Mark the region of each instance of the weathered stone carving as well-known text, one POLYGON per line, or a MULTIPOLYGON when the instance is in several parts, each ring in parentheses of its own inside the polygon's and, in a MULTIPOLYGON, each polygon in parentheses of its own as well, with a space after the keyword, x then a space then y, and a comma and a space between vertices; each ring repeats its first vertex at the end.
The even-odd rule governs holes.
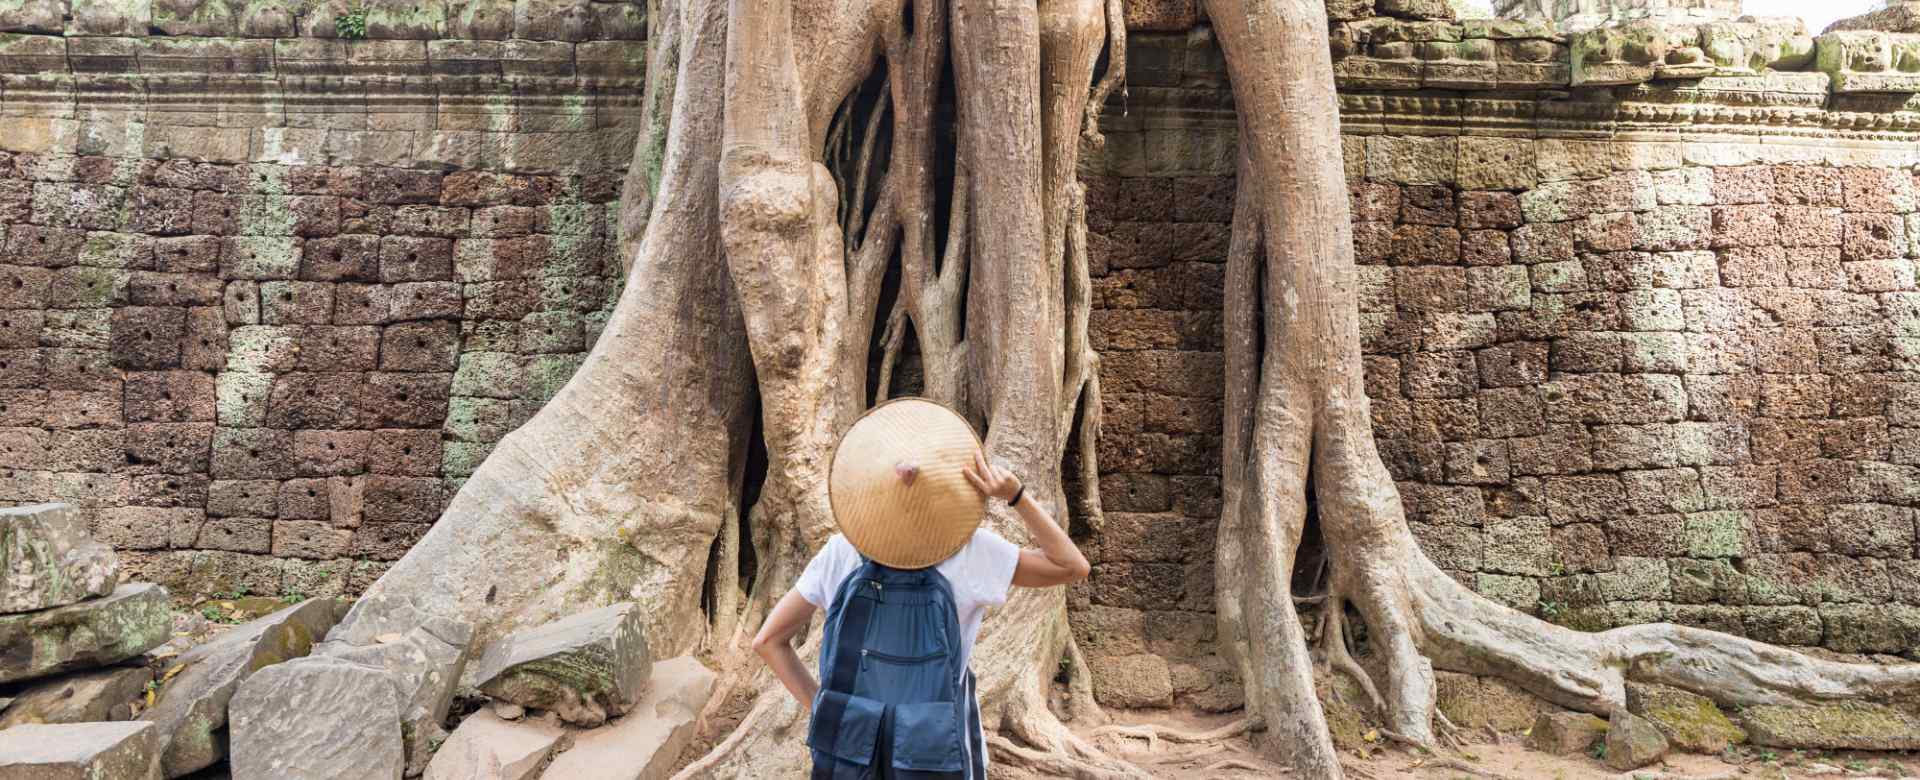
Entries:
POLYGON ((1920 35, 1871 31, 1828 32, 1818 37, 1817 68, 1831 76, 1835 93, 1885 92, 1920 93, 1920 35))
POLYGON ((67 605, 83 599, 110 594, 119 580, 118 561, 110 547, 91 538, 80 515, 67 504, 40 504, 23 507, 0 509, 0 613, 29 612, 67 605))

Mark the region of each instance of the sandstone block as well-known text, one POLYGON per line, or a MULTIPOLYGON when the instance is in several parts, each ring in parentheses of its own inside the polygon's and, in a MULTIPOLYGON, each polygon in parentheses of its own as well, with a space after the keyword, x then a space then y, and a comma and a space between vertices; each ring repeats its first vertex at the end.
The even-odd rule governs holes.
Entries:
POLYGON ((1803 706, 1767 705, 1746 708, 1739 713, 1739 721, 1755 745, 1793 749, 1913 750, 1920 747, 1920 718, 1889 706, 1862 701, 1803 706))
POLYGON ((36 682, 19 691, 12 703, 0 709, 0 730, 33 723, 51 724, 118 721, 130 719, 133 703, 140 698, 153 676, 152 670, 143 666, 112 667, 36 682))
POLYGON ((158 745, 152 724, 140 722, 116 722, 112 723, 26 724, 0 731, 0 776, 22 780, 158 780, 158 745))
POLYGON ((1657 761, 1668 752, 1668 741, 1656 726, 1646 719, 1624 710, 1616 710, 1611 717, 1605 741, 1606 747, 1604 761, 1610 768, 1620 771, 1627 771, 1639 768, 1657 761))
POLYGON ((1529 745, 1534 749, 1554 755, 1571 755, 1585 753, 1594 743, 1603 739, 1608 729, 1607 721, 1591 714, 1571 712, 1541 713, 1536 719, 1531 730, 1529 745))
POLYGON ((138 655, 168 639, 172 628, 167 591, 158 585, 144 583, 119 586, 108 596, 32 613, 0 616, 0 683, 16 681, 115 663, 138 655))
POLYGON ((229 712, 232 774, 239 777, 271 777, 292 780, 333 780, 340 778, 399 780, 405 767, 402 736, 402 703, 391 676, 384 670, 332 658, 315 657, 271 666, 248 678, 232 697, 229 712))
POLYGON ((1745 741, 1747 733, 1731 722, 1710 700, 1701 696, 1666 686, 1630 682, 1627 687, 1627 708, 1654 724, 1676 749, 1693 753, 1716 754, 1730 745, 1745 741))
MULTIPOLYGON (((365 631, 349 636, 333 637, 314 651, 315 655, 379 670, 395 691, 405 767, 409 776, 423 772, 434 745, 447 736, 442 725, 455 687, 467 663, 472 631, 470 625, 408 609, 410 629, 367 636, 365 631)), ((319 735, 327 726, 316 719, 294 730, 319 735)))
POLYGON ((574 747, 554 759, 543 777, 589 780, 664 780, 670 773, 681 751, 693 737, 695 720, 712 693, 716 675, 690 656, 654 663, 647 692, 627 715, 605 727, 576 735, 574 747))
POLYGON ((140 717, 155 724, 162 752, 162 767, 166 777, 179 777, 214 764, 226 756, 228 706, 244 680, 264 668, 306 655, 314 643, 345 614, 346 602, 323 598, 304 601, 237 627, 204 644, 196 645, 170 661, 156 703, 140 717))
POLYGON ((563 733, 562 729, 537 720, 506 720, 489 710, 482 710, 462 721, 436 753, 425 771, 426 780, 530 780, 558 744, 563 733))
POLYGON ((67 504, 41 504, 0 510, 0 614, 44 610, 111 593, 118 581, 118 562, 111 548, 90 538, 83 517, 67 504))
POLYGON ((652 666, 642 628, 642 616, 637 604, 623 602, 572 616, 498 640, 477 662, 474 676, 481 691, 491 697, 533 709, 553 711, 568 723, 592 728, 627 711, 640 696, 652 666))

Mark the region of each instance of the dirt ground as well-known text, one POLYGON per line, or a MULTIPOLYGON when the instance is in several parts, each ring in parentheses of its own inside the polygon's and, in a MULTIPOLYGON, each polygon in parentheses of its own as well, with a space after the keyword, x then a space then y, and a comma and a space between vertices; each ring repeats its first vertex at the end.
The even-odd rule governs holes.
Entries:
MULTIPOLYGON (((1502 735, 1498 744, 1485 733, 1463 749, 1425 757, 1391 744, 1380 745, 1367 758, 1349 753, 1348 775, 1359 780, 1601 780, 1790 780, 1857 777, 1920 778, 1920 756, 1902 753, 1794 752, 1742 747, 1718 756, 1673 754, 1658 764, 1631 772, 1615 772, 1587 755, 1552 756, 1524 747, 1524 735, 1502 735)), ((1160 777, 1221 779, 1286 777, 1286 768, 1260 758, 1246 735, 1209 744, 1179 744, 1163 741, 1150 750, 1146 740, 1083 727, 1076 732, 1160 777)), ((1234 723, 1239 714, 1217 716, 1122 711, 1109 713, 1117 725, 1153 723, 1195 733, 1234 723)), ((1005 776, 1026 779, 1027 773, 1009 772, 1005 776)))
MULTIPOLYGON (((1660 763, 1631 772, 1616 772, 1587 755, 1554 756, 1525 748, 1525 734, 1494 735, 1483 732, 1468 738, 1465 748, 1426 757, 1385 741, 1369 749, 1368 754, 1347 753, 1348 776, 1353 780, 1790 780, 1869 777, 1920 780, 1920 754, 1864 752, 1802 752, 1740 746, 1717 756, 1672 753, 1660 763)), ((1199 778, 1221 780, 1288 777, 1289 769, 1261 757, 1247 735, 1192 745, 1163 740, 1150 747, 1146 739, 1118 734, 1113 730, 1076 725, 1075 732, 1115 756, 1122 757, 1160 778, 1199 778)), ((1149 724, 1191 733, 1213 731, 1239 722, 1244 713, 1218 715, 1168 710, 1134 711, 1108 709, 1112 725, 1122 727, 1149 724)), ((751 691, 742 689, 711 709, 698 737, 681 755, 676 771, 705 753, 736 724, 752 702, 751 691)), ((1052 776, 998 764, 989 771, 991 780, 1055 780, 1052 776)))

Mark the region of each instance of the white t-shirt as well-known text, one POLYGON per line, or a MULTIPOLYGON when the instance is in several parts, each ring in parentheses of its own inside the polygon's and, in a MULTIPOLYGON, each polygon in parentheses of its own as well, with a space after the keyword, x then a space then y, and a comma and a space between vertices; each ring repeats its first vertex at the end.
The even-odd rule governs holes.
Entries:
MULTIPOLYGON (((958 552, 933 567, 949 581, 953 593, 960 629, 962 670, 966 669, 987 608, 1001 605, 1007 600, 1021 549, 988 529, 980 528, 958 552)), ((817 608, 827 610, 843 581, 861 566, 861 554, 841 535, 836 533, 810 562, 793 589, 817 608)))

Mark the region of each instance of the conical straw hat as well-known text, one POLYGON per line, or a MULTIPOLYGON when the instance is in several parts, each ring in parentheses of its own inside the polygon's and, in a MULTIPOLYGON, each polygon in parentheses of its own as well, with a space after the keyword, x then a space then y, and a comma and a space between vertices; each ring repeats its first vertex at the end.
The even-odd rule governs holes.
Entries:
POLYGON ((982 445, 965 419, 938 403, 913 397, 887 401, 866 412, 849 427, 836 447, 830 471, 829 498, 839 530, 858 551, 874 561, 893 568, 914 569, 935 565, 961 550, 983 519, 986 499, 963 474, 982 445))

